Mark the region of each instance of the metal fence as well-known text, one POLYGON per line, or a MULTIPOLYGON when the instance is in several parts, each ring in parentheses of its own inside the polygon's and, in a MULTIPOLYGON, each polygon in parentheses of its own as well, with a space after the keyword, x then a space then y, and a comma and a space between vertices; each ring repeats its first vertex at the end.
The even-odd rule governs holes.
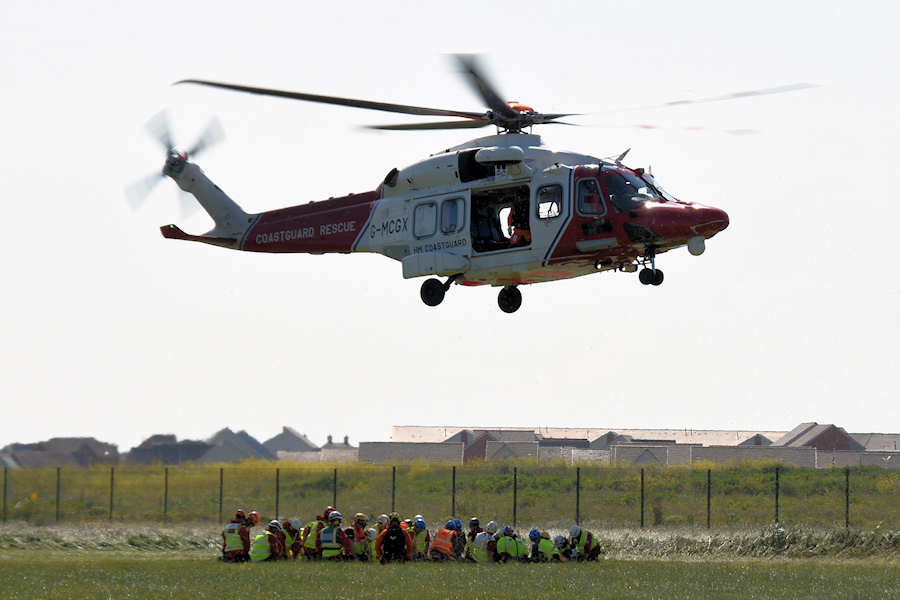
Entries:
POLYGON ((404 515, 421 514, 433 520, 474 514, 514 524, 589 522, 605 526, 742 526, 772 523, 897 528, 900 524, 900 473, 876 468, 808 469, 779 466, 740 465, 711 468, 637 468, 633 466, 579 466, 533 461, 523 464, 499 462, 456 467, 411 463, 399 465, 284 466, 252 465, 165 467, 131 466, 11 470, 3 470, 2 519, 44 523, 87 520, 156 521, 224 520, 237 507, 256 510, 268 518, 311 517, 328 504, 370 514, 397 511, 404 515))

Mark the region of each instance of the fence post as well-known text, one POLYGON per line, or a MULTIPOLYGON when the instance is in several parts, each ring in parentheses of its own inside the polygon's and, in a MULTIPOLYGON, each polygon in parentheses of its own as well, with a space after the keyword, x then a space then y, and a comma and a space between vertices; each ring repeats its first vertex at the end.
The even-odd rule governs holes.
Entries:
POLYGON ((515 529, 517 526, 517 467, 514 467, 513 497, 513 528, 515 529))
POLYGON ((711 513, 711 469, 707 469, 707 474, 707 528, 710 529, 711 513))
POLYGON ((644 513, 645 491, 645 481, 644 468, 641 468, 640 473, 640 527, 644 529, 644 513))
POLYGON ((396 480, 396 466, 392 466, 392 477, 391 500, 391 512, 395 512, 395 502, 396 480))
POLYGON ((451 516, 455 518, 456 514, 456 466, 452 466, 452 476, 451 499, 451 516))
POLYGON ((332 506, 335 507, 337 506, 337 468, 334 468, 333 473, 333 499, 332 506))
POLYGON ((850 499, 850 468, 846 466, 845 471, 845 527, 849 528, 849 521, 850 499))
POLYGON ((779 506, 780 484, 780 467, 776 466, 775 471, 775 523, 778 524, 779 522, 779 506))
POLYGON ((56 471, 56 482, 55 511, 55 519, 58 523, 60 519, 60 509, 61 475, 61 468, 57 466, 56 471))
POLYGON ((576 524, 580 525, 580 483, 581 479, 580 474, 580 467, 576 467, 576 501, 575 520, 576 524))
POLYGON ((7 504, 8 476, 8 467, 4 467, 3 488, 3 507, 2 520, 5 524, 7 521, 7 504))
POLYGON ((220 467, 219 471, 218 510, 218 521, 222 523, 223 517, 222 518, 223 511, 223 499, 224 477, 224 468, 220 467))
POLYGON ((110 467, 110 481, 109 504, 109 520, 112 520, 113 516, 114 502, 114 467, 110 467))
POLYGON ((167 516, 168 494, 168 467, 164 467, 164 486, 163 509, 163 514, 165 520, 167 516))
POLYGON ((276 468, 275 487, 275 519, 279 519, 280 489, 280 468, 276 468))

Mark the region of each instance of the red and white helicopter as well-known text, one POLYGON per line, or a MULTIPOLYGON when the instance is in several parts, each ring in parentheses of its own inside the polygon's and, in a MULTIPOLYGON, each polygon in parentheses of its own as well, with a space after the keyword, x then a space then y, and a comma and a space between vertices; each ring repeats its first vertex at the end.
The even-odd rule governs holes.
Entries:
MULTIPOLYGON (((499 286, 498 304, 503 312, 514 313, 523 302, 519 286, 615 270, 632 273, 640 268, 639 281, 646 285, 661 285, 664 273, 656 267, 656 255, 685 245, 693 256, 704 253, 706 240, 729 226, 728 216, 723 210, 673 198, 654 179, 649 170, 628 168, 621 163, 627 151, 610 159, 547 148, 539 136, 524 132, 536 125, 556 123, 570 114, 542 114, 523 104, 504 102, 472 56, 456 56, 465 76, 488 107, 486 113, 446 110, 317 95, 192 79, 177 82, 270 96, 415 115, 452 117, 459 120, 371 127, 384 130, 425 130, 496 127, 498 134, 467 141, 401 169, 392 168, 375 190, 249 215, 188 159, 217 140, 215 124, 186 152, 176 151, 165 123, 157 120, 153 128, 166 150, 166 165, 154 181, 166 175, 195 197, 216 223, 213 229, 201 235, 188 234, 173 224, 160 227, 165 238, 201 242, 243 251, 283 253, 376 252, 401 262, 403 278, 432 276, 421 285, 421 300, 430 307, 440 304, 451 284, 499 286)), ((710 101, 802 89, 802 84, 700 100, 710 101)))

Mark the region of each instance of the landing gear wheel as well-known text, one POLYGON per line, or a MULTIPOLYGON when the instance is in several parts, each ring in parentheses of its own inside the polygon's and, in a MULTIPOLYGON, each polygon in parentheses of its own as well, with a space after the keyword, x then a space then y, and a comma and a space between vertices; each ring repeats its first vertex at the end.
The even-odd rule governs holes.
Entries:
POLYGON ((656 269, 653 279, 650 283, 655 286, 659 286, 663 282, 664 278, 663 270, 656 269))
POLYGON ((522 301, 521 293, 516 286, 506 286, 498 293, 498 304, 501 310, 506 313, 511 313, 515 312, 520 308, 522 301))
POLYGON ((425 304, 432 307, 439 305, 444 299, 446 289, 443 283, 437 279, 431 278, 423 282, 420 291, 420 297, 425 304))
POLYGON ((639 280, 641 284, 645 285, 649 285, 653 283, 654 279, 654 275, 652 270, 648 268, 643 268, 639 273, 639 280))

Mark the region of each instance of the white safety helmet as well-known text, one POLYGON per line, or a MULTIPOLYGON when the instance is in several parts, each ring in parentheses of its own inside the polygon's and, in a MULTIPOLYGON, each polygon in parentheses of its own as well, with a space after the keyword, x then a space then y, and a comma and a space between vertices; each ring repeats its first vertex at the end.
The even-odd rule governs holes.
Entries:
POLYGON ((389 519, 387 515, 386 514, 382 514, 377 518, 377 522, 381 523, 383 525, 387 525, 389 521, 389 519))
POLYGON ((366 538, 370 541, 374 541, 377 537, 377 532, 374 528, 370 528, 366 530, 366 538))
POLYGON ((301 528, 302 524, 299 518, 292 518, 291 520, 290 518, 290 523, 293 528, 298 530, 301 528))
POLYGON ((415 523, 415 521, 420 519, 424 520, 424 517, 420 514, 418 514, 414 516, 413 520, 415 523))
POLYGON ((268 524, 268 528, 272 529, 277 532, 281 532, 283 529, 281 523, 277 520, 271 520, 268 524))
POLYGON ((335 510, 329 514, 328 519, 329 522, 336 520, 340 522, 344 521, 343 520, 343 516, 339 511, 335 510))
POLYGON ((485 531, 490 534, 494 534, 497 532, 498 528, 498 524, 494 521, 492 520, 487 523, 485 527, 485 531))
POLYGON ((578 538, 581 534, 581 527, 576 524, 571 526, 569 531, 570 535, 573 539, 578 538))

